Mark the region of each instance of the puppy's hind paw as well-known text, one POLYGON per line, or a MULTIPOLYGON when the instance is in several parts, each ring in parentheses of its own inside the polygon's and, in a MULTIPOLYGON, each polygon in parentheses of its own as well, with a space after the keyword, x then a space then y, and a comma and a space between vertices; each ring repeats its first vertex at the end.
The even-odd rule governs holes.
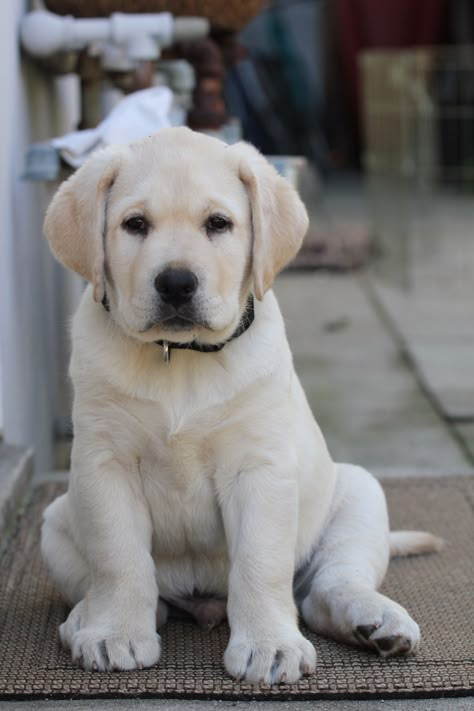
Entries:
POLYGON ((384 625, 379 624, 365 625, 359 625, 354 631, 354 635, 359 643, 363 646, 375 650, 381 657, 398 656, 407 656, 416 652, 420 643, 420 635, 418 625, 408 617, 411 629, 407 629, 399 633, 387 634, 384 630, 384 625))

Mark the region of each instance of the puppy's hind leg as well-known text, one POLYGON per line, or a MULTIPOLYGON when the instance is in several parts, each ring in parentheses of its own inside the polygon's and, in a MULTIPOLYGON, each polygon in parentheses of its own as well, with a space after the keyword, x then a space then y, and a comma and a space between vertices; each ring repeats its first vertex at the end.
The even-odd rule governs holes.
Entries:
POLYGON ((384 493, 376 480, 366 470, 350 465, 338 465, 338 479, 332 517, 312 560, 303 576, 305 580, 298 593, 298 575, 295 580, 295 594, 303 617, 310 628, 320 634, 349 643, 355 643, 374 650, 383 656, 413 653, 419 645, 421 631, 404 608, 377 591, 386 571, 390 553, 388 517, 384 493))
POLYGON ((87 565, 73 539, 70 528, 67 495, 64 494, 53 501, 45 510, 41 534, 41 551, 51 576, 65 600, 72 608, 85 596, 89 585, 89 574, 87 565))

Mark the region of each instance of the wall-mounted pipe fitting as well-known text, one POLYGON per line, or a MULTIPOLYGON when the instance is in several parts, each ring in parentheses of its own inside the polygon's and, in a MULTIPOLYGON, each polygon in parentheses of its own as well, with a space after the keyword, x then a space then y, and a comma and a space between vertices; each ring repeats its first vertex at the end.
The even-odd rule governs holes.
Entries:
POLYGON ((173 41, 197 39, 207 36, 209 32, 209 21, 204 18, 174 18, 170 13, 136 14, 114 13, 108 18, 77 19, 71 16, 62 17, 44 10, 36 10, 25 15, 21 23, 20 32, 22 46, 31 55, 37 57, 46 57, 59 52, 83 49, 93 42, 104 42, 129 47, 134 59, 139 55, 138 59, 158 59, 161 47, 172 45, 173 41))

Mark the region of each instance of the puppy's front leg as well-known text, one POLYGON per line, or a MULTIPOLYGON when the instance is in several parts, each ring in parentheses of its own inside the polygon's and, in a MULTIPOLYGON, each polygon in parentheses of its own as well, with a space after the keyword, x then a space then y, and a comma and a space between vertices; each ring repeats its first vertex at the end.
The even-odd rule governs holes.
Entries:
POLYGON ((315 671, 316 653, 311 643, 302 636, 297 627, 297 615, 292 588, 295 559, 298 509, 296 483, 284 478, 275 467, 240 472, 222 498, 222 507, 231 564, 228 597, 228 616, 231 629, 231 636, 224 658, 225 667, 232 676, 254 682, 277 683, 281 681, 296 682, 303 673, 315 671))
POLYGON ((158 595, 154 565, 151 555, 151 542, 152 528, 149 514, 141 489, 137 472, 118 463, 110 453, 98 455, 96 450, 93 456, 73 456, 72 476, 68 494, 69 503, 71 535, 88 572, 85 595, 72 610, 67 620, 59 629, 63 644, 70 648, 73 658, 86 669, 117 670, 140 668, 154 664, 160 656, 160 641, 156 631, 156 610, 158 595))

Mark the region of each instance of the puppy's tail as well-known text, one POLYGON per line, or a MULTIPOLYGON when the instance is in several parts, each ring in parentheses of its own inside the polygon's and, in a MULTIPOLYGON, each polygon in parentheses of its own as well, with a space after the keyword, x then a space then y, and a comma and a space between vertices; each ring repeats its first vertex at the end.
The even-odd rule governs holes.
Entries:
POLYGON ((444 546, 444 540, 430 533, 421 531, 391 531, 389 539, 390 547, 390 557, 415 555, 419 554, 437 552, 441 550, 444 546))

